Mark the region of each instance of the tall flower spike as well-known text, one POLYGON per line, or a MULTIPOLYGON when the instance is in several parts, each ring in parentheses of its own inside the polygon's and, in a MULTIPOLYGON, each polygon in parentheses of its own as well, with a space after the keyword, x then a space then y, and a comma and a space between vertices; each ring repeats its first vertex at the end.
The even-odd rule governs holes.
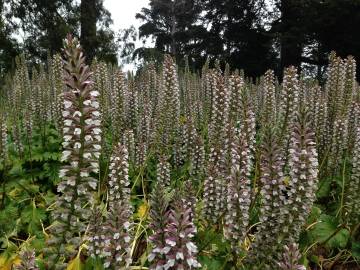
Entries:
POLYGON ((348 125, 346 119, 345 119, 339 118, 341 119, 336 119, 333 125, 332 139, 331 141, 329 158, 328 162, 327 173, 330 175, 337 173, 340 169, 347 145, 347 137, 348 125))
POLYGON ((104 250, 103 255, 105 259, 104 267, 108 268, 111 266, 116 268, 117 270, 124 266, 127 270, 131 263, 130 231, 131 227, 130 221, 131 211, 130 201, 129 176, 128 151, 123 145, 119 144, 115 149, 110 161, 109 188, 109 200, 108 205, 109 211, 103 229, 104 250))
POLYGON ((245 134, 239 134, 239 136, 235 137, 231 144, 231 169, 228 186, 227 187, 227 210, 225 218, 225 230, 226 236, 230 241, 235 252, 240 252, 239 246, 240 242, 245 240, 247 228, 249 223, 249 210, 251 202, 251 190, 250 175, 252 167, 252 153, 246 138, 245 134))
POLYGON ((284 189, 282 167, 283 169, 283 162, 281 150, 278 146, 274 129, 269 127, 265 127, 261 149, 261 158, 260 160, 261 176, 260 180, 262 185, 261 189, 262 203, 260 210, 260 216, 259 218, 261 223, 258 227, 256 238, 249 256, 250 260, 254 259, 263 263, 267 270, 274 264, 274 260, 279 254, 279 246, 277 237, 278 237, 277 233, 280 226, 286 222, 280 210, 282 209, 285 203, 285 197, 283 194, 284 189))
POLYGON ((204 171, 205 161, 205 153, 204 144, 201 135, 197 135, 195 138, 195 142, 193 151, 193 155, 191 157, 191 169, 190 174, 193 176, 199 176, 203 175, 204 171))
POLYGON ((167 152, 170 150, 169 147, 172 142, 175 135, 178 130, 178 125, 180 114, 180 110, 179 85, 177 72, 176 65, 174 61, 170 55, 165 55, 164 59, 162 75, 162 83, 159 94, 158 110, 157 115, 158 119, 157 124, 157 134, 160 138, 160 141, 166 149, 161 149, 167 152), (173 123, 170 126, 169 123, 173 123))
POLYGON ((7 130, 6 119, 4 116, 0 115, 0 160, 2 160, 6 158, 6 154, 7 154, 6 150, 7 138, 7 130))
POLYGON ((24 250, 20 252, 19 257, 21 261, 22 262, 18 265, 15 265, 13 269, 16 270, 38 270, 40 269, 36 266, 35 257, 35 251, 33 250, 24 250))
POLYGON ((284 252, 280 262, 277 263, 281 270, 306 270, 305 266, 299 264, 299 261, 301 257, 301 255, 298 249, 298 245, 293 243, 288 246, 284 246, 284 252))
POLYGON ((149 241, 152 245, 152 249, 149 255, 148 259, 150 263, 149 269, 156 270, 160 269, 164 269, 166 263, 165 256, 165 230, 167 219, 167 215, 168 201, 165 195, 164 187, 161 183, 157 183, 154 188, 151 196, 150 205, 150 215, 149 213, 150 221, 149 227, 152 231, 152 235, 149 237, 149 241))
POLYGON ((173 205, 173 209, 170 210, 168 214, 167 225, 165 231, 165 244, 164 251, 166 259, 166 264, 164 265, 164 269, 192 269, 201 267, 201 266, 196 257, 198 252, 197 247, 192 241, 192 239, 196 232, 196 228, 192 221, 192 209, 185 204, 180 200, 175 199, 173 205))
POLYGON ((206 219, 215 224, 216 222, 224 211, 225 199, 224 193, 225 191, 225 175, 227 152, 226 136, 229 125, 228 124, 229 93, 225 85, 223 76, 217 71, 213 71, 212 73, 212 81, 211 81, 214 93, 212 108, 211 120, 209 124, 209 140, 210 148, 209 159, 206 178, 204 184, 204 214, 206 219))
POLYGON ((360 127, 358 127, 356 131, 355 143, 353 152, 352 163, 352 174, 348 184, 346 195, 347 194, 346 206, 348 214, 348 220, 350 225, 354 225, 359 223, 360 221, 359 211, 360 207, 360 127))
POLYGON ((280 95, 280 113, 279 111, 281 124, 279 131, 280 131, 280 142, 284 149, 284 157, 286 161, 287 159, 288 151, 288 147, 291 130, 290 126, 294 119, 298 110, 299 83, 297 77, 297 72, 296 68, 291 66, 285 69, 284 74, 283 82, 280 95))
POLYGON ((98 207, 94 207, 90 218, 88 232, 87 240, 89 241, 88 248, 89 253, 92 258, 93 256, 93 258, 102 256, 104 245, 102 234, 103 234, 103 219, 102 214, 99 208, 98 207))
POLYGON ((308 112, 301 108, 301 112, 297 114, 296 120, 293 124, 290 142, 290 152, 289 167, 290 177, 287 189, 287 196, 286 205, 283 210, 287 212, 284 214, 288 217, 286 222, 283 226, 283 231, 284 235, 287 235, 287 241, 291 243, 297 241, 301 231, 302 227, 305 223, 311 211, 313 203, 316 197, 318 178, 318 160, 315 139, 315 135, 312 130, 308 112))
POLYGON ((163 186, 166 187, 170 186, 171 182, 170 175, 170 164, 167 160, 167 158, 166 156, 162 156, 159 158, 159 162, 157 166, 157 182, 163 186))
MULTIPOLYGON (((86 64, 81 48, 77 39, 73 38, 69 35, 65 41, 64 58, 65 82, 68 88, 63 96, 64 100, 64 105, 62 114, 64 119, 63 140, 63 151, 61 161, 68 163, 63 165, 60 171, 60 177, 61 181, 58 186, 58 191, 61 195, 57 201, 57 207, 54 212, 53 217, 56 222, 52 228, 53 237, 49 239, 49 244, 52 249, 48 252, 54 254, 48 259, 50 268, 60 260, 62 261, 70 258, 76 253, 77 249, 81 242, 82 235, 85 231, 88 220, 91 214, 90 208, 85 205, 91 205, 93 200, 92 191, 96 190, 97 184, 97 180, 90 175, 90 173, 99 173, 99 168, 98 159, 100 155, 100 148, 101 137, 99 104, 97 100, 99 92, 92 89, 91 72, 86 64)), ((58 269, 65 267, 59 264, 58 269)))

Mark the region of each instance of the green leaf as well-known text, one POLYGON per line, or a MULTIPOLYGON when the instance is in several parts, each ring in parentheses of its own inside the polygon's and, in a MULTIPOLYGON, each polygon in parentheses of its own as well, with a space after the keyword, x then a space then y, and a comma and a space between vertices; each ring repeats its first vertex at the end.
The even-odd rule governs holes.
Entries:
POLYGON ((331 187, 331 179, 324 179, 320 182, 319 187, 319 188, 316 194, 317 198, 319 199, 328 197, 330 195, 331 187))
POLYGON ((320 222, 316 224, 310 232, 315 243, 315 241, 320 243, 324 243, 326 247, 333 248, 344 248, 349 240, 350 233, 347 229, 343 228, 339 228, 339 225, 337 221, 334 217, 326 215, 321 215, 320 222))
POLYGON ((41 222, 46 218, 46 214, 45 210, 41 208, 37 208, 34 201, 31 204, 24 208, 24 209, 21 214, 22 223, 27 225, 27 229, 30 234, 34 234, 38 231, 41 230, 41 222))
POLYGON ((355 239, 352 243, 352 247, 351 248, 352 252, 352 256, 358 260, 360 260, 360 241, 355 241, 355 239))
POLYGON ((201 263, 202 267, 201 269, 214 270, 222 269, 225 262, 225 260, 206 256, 199 256, 199 262, 201 263))

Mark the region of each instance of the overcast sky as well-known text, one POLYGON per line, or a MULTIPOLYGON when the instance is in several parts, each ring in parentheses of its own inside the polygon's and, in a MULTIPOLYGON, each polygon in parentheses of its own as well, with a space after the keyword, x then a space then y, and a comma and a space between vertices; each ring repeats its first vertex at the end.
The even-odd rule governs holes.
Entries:
POLYGON ((127 28, 132 25, 136 26, 135 27, 140 25, 141 21, 135 19, 136 13, 140 12, 142 7, 147 7, 150 0, 104 0, 104 5, 111 13, 114 23, 113 27, 116 32, 120 29, 127 28))

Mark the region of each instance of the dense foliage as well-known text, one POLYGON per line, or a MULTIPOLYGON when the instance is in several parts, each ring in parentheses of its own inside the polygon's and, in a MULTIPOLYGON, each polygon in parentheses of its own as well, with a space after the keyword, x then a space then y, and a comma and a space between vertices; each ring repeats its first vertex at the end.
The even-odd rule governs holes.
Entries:
POLYGON ((171 55, 165 55, 163 63, 156 67, 152 62, 135 74, 124 74, 116 66, 95 60, 88 66, 78 40, 68 35, 64 43, 63 53, 48 60, 48 65, 29 69, 24 56, 17 57, 16 73, 8 77, 1 91, 0 138, 0 175, 1 179, 0 218, 0 269, 327 269, 340 266, 344 269, 358 269, 360 257, 360 175, 359 171, 360 133, 359 119, 360 89, 356 79, 356 64, 353 56, 343 59, 331 53, 326 84, 321 85, 315 80, 299 76, 295 67, 285 68, 282 83, 277 82, 273 71, 269 70, 254 83, 238 71, 231 73, 229 67, 222 71, 219 62, 205 64, 200 75, 178 67, 171 55))

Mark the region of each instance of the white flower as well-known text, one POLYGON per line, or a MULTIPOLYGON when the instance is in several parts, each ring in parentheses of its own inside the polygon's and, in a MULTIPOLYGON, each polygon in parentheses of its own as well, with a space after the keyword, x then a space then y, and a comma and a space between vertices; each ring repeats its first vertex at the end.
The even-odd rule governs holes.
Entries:
POLYGON ((64 100, 64 106, 66 109, 71 107, 72 106, 72 102, 68 100, 64 100))
POLYGON ((85 137, 85 141, 92 141, 92 136, 90 135, 86 135, 85 137))
POLYGON ((100 120, 93 120, 92 124, 93 122, 93 125, 98 126, 100 126, 101 122, 100 120))
POLYGON ((81 177, 88 177, 89 175, 90 174, 86 171, 81 171, 80 174, 81 177))
POLYGON ((124 239, 125 243, 129 243, 130 241, 130 237, 128 236, 127 235, 124 239))
POLYGON ((71 164, 71 166, 75 168, 78 167, 78 161, 72 161, 71 164))
POLYGON ((123 226, 124 226, 125 229, 128 229, 130 226, 130 222, 126 221, 123 226))
MULTIPOLYGON (((94 135, 95 133, 96 135, 101 133, 101 129, 97 128, 94 128, 93 131, 94 135)), ((96 138, 96 137, 95 136, 95 138, 96 138)))
POLYGON ((94 189, 96 189, 97 185, 96 181, 90 181, 89 184, 90 187, 94 189))
POLYGON ((92 114, 97 117, 101 116, 100 115, 100 112, 98 111, 93 111, 92 114))
POLYGON ((93 108, 98 109, 99 107, 99 102, 95 101, 93 101, 91 105, 93 108))
POLYGON ((87 125, 91 125, 93 122, 94 121, 90 118, 89 118, 85 120, 85 122, 87 125))
POLYGON ((65 119, 67 120, 64 120, 64 125, 67 126, 71 126, 71 125, 73 121, 69 119, 65 119))
POLYGON ((74 135, 80 135, 81 133, 81 129, 79 128, 75 128, 74 133, 74 135))
POLYGON ((169 239, 166 239, 165 241, 168 245, 172 246, 172 247, 176 245, 176 242, 173 241, 169 239))
POLYGON ((87 152, 83 154, 83 157, 87 159, 90 159, 92 155, 90 154, 92 153, 87 152))
POLYGON ((100 95, 101 94, 97 91, 91 91, 90 94, 91 96, 96 97, 100 95))
POLYGON ((94 149, 99 150, 101 150, 101 145, 95 144, 93 145, 94 149))
POLYGON ((148 257, 148 261, 150 262, 153 261, 154 257, 155 259, 155 254, 154 253, 150 253, 148 257))
POLYGON ((71 155, 71 151, 65 150, 64 152, 63 150, 61 161, 63 161, 67 160, 70 155, 71 155))
POLYGON ((83 114, 79 111, 75 111, 73 115, 73 117, 79 116, 80 118, 82 115, 83 114))
POLYGON ((61 169, 59 172, 59 177, 64 177, 68 171, 68 169, 61 169))
POLYGON ((89 106, 91 104, 91 100, 89 99, 90 100, 85 100, 83 103, 84 105, 89 106))
POLYGON ((119 239, 120 235, 118 232, 116 232, 113 237, 113 239, 116 239, 114 240, 119 239))
POLYGON ((81 147, 81 143, 79 142, 75 142, 74 147, 76 149, 80 149, 81 147))
POLYGON ((65 135, 63 138, 65 142, 67 142, 71 140, 72 139, 72 135, 65 135))
POLYGON ((62 111, 62 116, 65 117, 69 116, 70 112, 69 114, 69 111, 62 111))
POLYGON ((176 255, 176 259, 180 259, 183 260, 184 258, 184 254, 181 252, 177 252, 176 255))

